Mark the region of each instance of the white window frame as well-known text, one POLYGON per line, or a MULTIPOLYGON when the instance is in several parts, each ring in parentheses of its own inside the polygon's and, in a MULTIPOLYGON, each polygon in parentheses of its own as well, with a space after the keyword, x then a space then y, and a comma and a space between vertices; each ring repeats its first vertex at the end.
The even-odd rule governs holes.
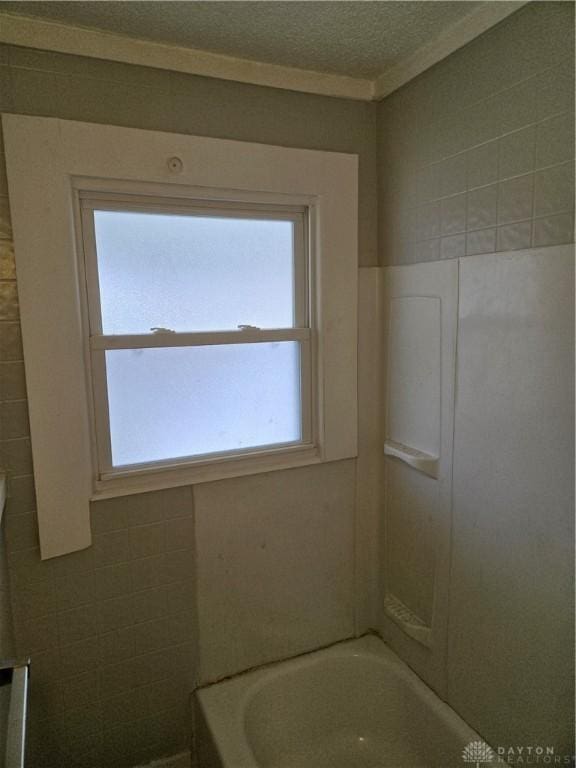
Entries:
MULTIPOLYGON (((317 443, 314 392, 317 386, 312 352, 315 310, 314 294, 309 287, 308 275, 314 271, 312 260, 314 255, 308 241, 308 206, 243 201, 239 203, 204 198, 184 199, 149 194, 139 195, 83 189, 81 180, 77 180, 77 224, 81 241, 79 271, 85 304, 88 372, 92 388, 93 464, 96 488, 105 489, 112 478, 126 478, 167 469, 206 466, 218 460, 236 461, 244 457, 269 454, 292 453, 313 449, 317 443), (238 218, 257 220, 289 221, 293 224, 294 290, 294 323, 293 327, 270 329, 249 328, 241 330, 103 335, 94 218, 94 211, 140 212, 238 218), (105 351, 118 349, 142 349, 273 342, 292 341, 299 344, 301 439, 292 442, 166 459, 115 467, 112 462, 105 351)), ((231 190, 226 196, 235 197, 231 190)))
POLYGON ((356 155, 306 150, 28 116, 3 115, 3 123, 27 382, 41 554, 44 559, 82 549, 91 544, 89 500, 355 457, 357 453, 357 290, 358 160, 356 155), (311 297, 310 335, 313 390, 311 394, 312 443, 283 450, 270 450, 234 457, 220 456, 194 466, 175 466, 101 479, 94 472, 92 392, 86 310, 81 288, 83 279, 77 222, 80 192, 165 196, 180 200, 200 200, 228 204, 299 206, 308 209, 310 251, 315 255, 309 278, 311 297))

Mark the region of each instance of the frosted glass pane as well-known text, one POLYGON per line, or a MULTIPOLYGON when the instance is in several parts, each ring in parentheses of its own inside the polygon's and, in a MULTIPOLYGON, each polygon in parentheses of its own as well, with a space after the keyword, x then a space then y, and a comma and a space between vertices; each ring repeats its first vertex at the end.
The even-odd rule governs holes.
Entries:
POLYGON ((94 211, 94 217, 103 328, 105 334, 149 333, 154 326, 179 331, 235 330, 241 323, 266 328, 293 327, 294 321, 293 222, 287 221, 240 219, 190 215, 173 215, 110 211, 94 211))
POLYGON ((275 342, 252 344, 208 346, 188 348, 152 348, 132 350, 108 350, 106 357, 112 457, 113 466, 155 461, 297 441, 301 439, 300 376, 299 342, 275 342))

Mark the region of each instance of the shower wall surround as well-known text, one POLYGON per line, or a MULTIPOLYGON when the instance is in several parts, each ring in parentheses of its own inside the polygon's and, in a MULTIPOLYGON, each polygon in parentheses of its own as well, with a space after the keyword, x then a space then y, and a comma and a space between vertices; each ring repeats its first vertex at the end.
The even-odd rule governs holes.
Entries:
POLYGON ((290 656, 354 635, 353 548, 355 461, 342 461, 319 466, 203 484, 195 487, 198 572, 198 608, 200 632, 200 678, 202 682, 218 679, 261 664, 290 656))
MULTIPOLYGON (((29 768, 81 768, 134 766, 190 748, 189 694, 195 682, 339 640, 354 633, 357 583, 354 567, 355 475, 365 472, 366 439, 361 437, 360 460, 102 501, 91 505, 93 547, 68 556, 41 562, 39 557, 25 383, 4 160, 0 156, 0 372, 1 466, 9 468, 10 494, 6 514, 6 539, 18 653, 33 655, 29 744, 29 768), (216 641, 221 655, 215 659, 211 644, 216 641), (244 590, 231 591, 232 577, 244 590)), ((360 257, 362 264, 376 265, 376 105, 307 95, 3 45, 0 49, 0 111, 48 116, 291 146, 358 153, 360 164, 360 257)), ((369 352, 365 353, 364 370, 375 370, 369 352)))
POLYGON ((451 524, 450 509, 454 413, 454 388, 458 299, 458 262, 453 260, 383 269, 383 322, 382 343, 386 374, 383 382, 385 443, 383 505, 385 512, 382 528, 380 618, 381 629, 413 669, 441 694, 445 693, 451 524), (410 466, 414 448, 423 455, 416 457, 417 467, 410 466), (399 452, 408 462, 398 460, 399 452))
POLYGON ((556 247, 462 259, 460 271, 457 397, 454 439, 453 529, 448 666, 448 697, 453 706, 494 745, 540 744, 553 746, 557 755, 573 755, 574 746, 574 356, 574 247, 556 247))
POLYGON ((380 628, 385 638, 492 746, 551 745, 558 755, 573 754, 573 481, 574 459, 573 435, 574 99, 574 8, 571 3, 532 3, 387 98, 379 107, 379 215, 381 256, 384 286, 420 278, 420 296, 435 296, 434 284, 424 276, 452 259, 458 275, 458 310, 452 321, 458 333, 456 364, 452 493, 437 510, 434 480, 424 502, 414 490, 415 472, 387 457, 384 472, 386 508, 382 516, 381 566, 383 571, 380 628), (408 633, 390 619, 389 593, 396 594, 413 614, 408 633), (447 630, 428 647, 417 639, 435 619, 447 603, 447 630), (448 538, 435 539, 446 515, 452 519, 448 538), (405 555, 392 558, 389 550, 404 540, 405 555), (404 498, 400 528, 393 498, 404 498), (449 566, 449 578, 438 598, 437 584, 449 566), (446 543, 451 544, 450 564, 445 564, 446 543), (408 573, 404 565, 412 556, 417 560, 408 573))

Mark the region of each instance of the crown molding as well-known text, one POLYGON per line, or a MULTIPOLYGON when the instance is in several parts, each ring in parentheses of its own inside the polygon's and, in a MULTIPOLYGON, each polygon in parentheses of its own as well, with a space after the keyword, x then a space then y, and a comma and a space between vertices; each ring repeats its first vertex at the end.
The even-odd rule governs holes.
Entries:
POLYGON ((515 0, 509 2, 505 0, 489 0, 451 26, 440 36, 429 44, 419 49, 412 55, 383 73, 373 81, 374 90, 372 98, 378 102, 403 85, 465 45, 527 4, 528 0, 515 0))
POLYGON ((52 21, 0 12, 0 43, 108 60, 214 78, 319 95, 365 101, 379 101, 421 73, 525 5, 528 0, 501 1, 489 0, 447 29, 439 38, 388 70, 374 80, 337 75, 232 57, 200 50, 170 45, 52 21))
POLYGON ((103 59, 203 76, 283 89, 350 99, 372 100, 373 84, 370 80, 317 72, 279 65, 248 60, 210 52, 139 39, 93 29, 62 24, 57 22, 5 13, 0 13, 0 43, 103 59))

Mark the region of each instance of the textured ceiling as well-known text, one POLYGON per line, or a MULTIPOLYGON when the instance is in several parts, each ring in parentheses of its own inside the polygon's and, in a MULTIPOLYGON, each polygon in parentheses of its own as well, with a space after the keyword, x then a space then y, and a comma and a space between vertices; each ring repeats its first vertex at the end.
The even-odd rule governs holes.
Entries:
POLYGON ((329 73, 372 79, 436 38, 446 29, 483 3, 467 0, 454 2, 403 0, 357 0, 353 2, 270 0, 266 2, 217 1, 160 2, 150 1, 112 2, 105 0, 86 2, 0 2, 0 11, 38 17, 90 28, 258 61, 329 73))

